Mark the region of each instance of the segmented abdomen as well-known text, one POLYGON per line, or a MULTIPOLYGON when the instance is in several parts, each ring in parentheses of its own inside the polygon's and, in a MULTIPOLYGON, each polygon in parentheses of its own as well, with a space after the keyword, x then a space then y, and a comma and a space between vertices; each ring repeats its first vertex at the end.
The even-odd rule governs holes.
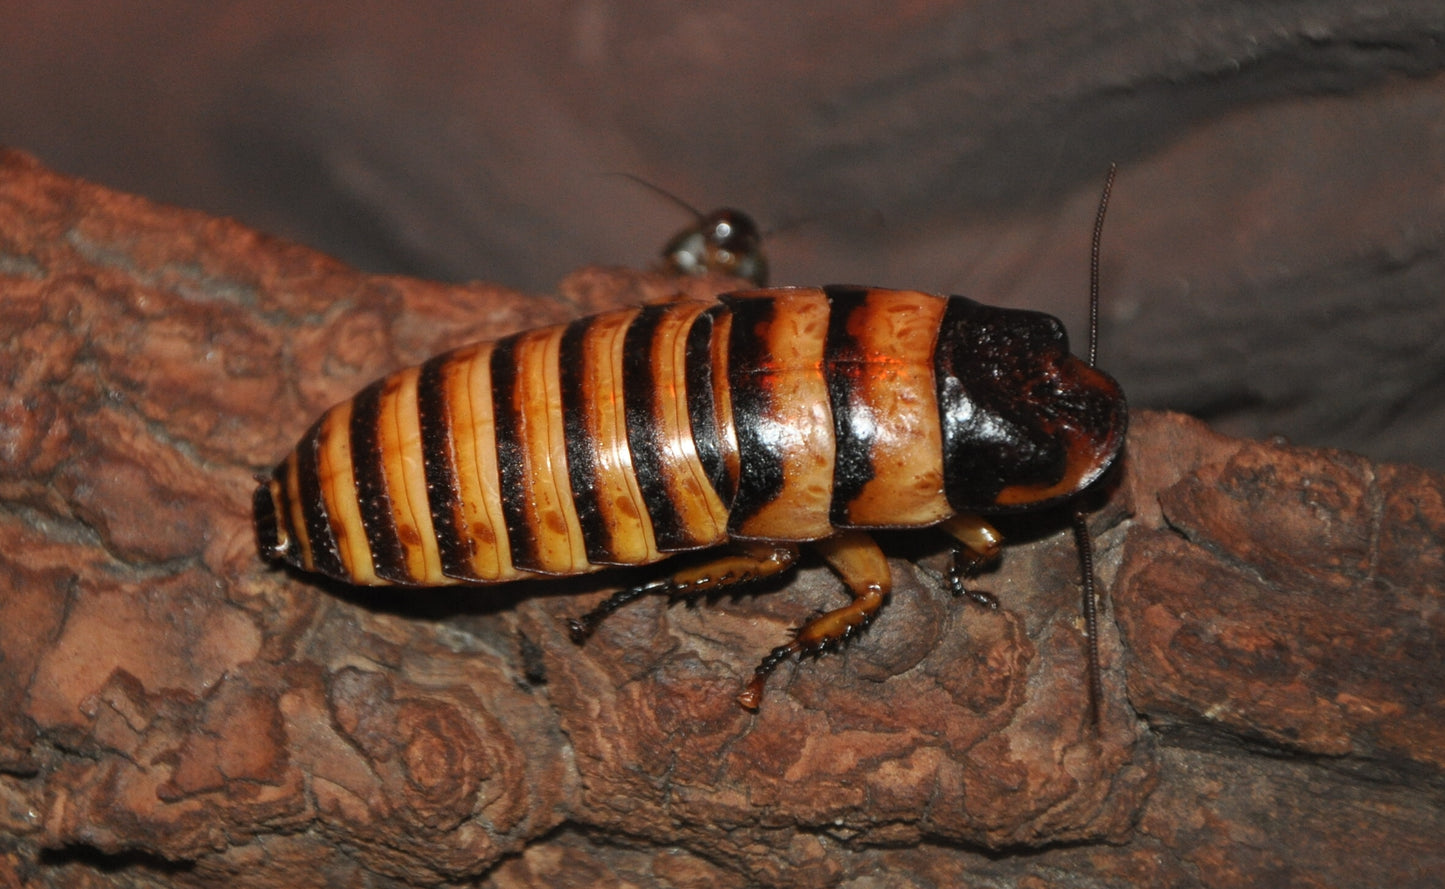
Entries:
POLYGON ((255 503, 261 551, 309 570, 363 584, 489 583, 536 575, 585 573, 609 565, 651 564, 673 552, 714 546, 734 537, 786 540, 817 539, 845 526, 932 525, 953 512, 946 499, 932 353, 948 299, 914 292, 832 287, 765 290, 726 295, 718 304, 681 301, 618 311, 452 351, 378 381, 323 415, 257 492, 255 503))

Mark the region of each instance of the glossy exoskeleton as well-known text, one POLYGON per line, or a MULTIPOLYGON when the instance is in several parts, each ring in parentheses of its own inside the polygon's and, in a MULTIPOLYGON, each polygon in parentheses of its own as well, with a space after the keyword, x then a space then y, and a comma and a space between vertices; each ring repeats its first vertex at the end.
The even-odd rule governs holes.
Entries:
POLYGON ((570 627, 579 642, 617 607, 643 594, 699 595, 788 570, 804 543, 817 550, 845 582, 853 600, 808 622, 764 658, 738 698, 743 707, 756 708, 769 672, 791 655, 820 651, 865 627, 890 594, 890 567, 869 532, 874 529, 938 527, 958 541, 950 585, 961 594, 965 569, 998 555, 1001 538, 983 516, 1036 509, 1072 499, 1111 466, 1124 441, 1127 404, 1117 382, 1070 352, 1063 325, 1044 313, 987 306, 963 297, 849 286, 752 290, 725 294, 715 303, 680 300, 624 309, 461 348, 385 377, 323 414, 254 495, 259 550, 267 558, 357 584, 488 584, 659 562, 677 553, 719 548, 719 552, 657 581, 619 592, 570 627))

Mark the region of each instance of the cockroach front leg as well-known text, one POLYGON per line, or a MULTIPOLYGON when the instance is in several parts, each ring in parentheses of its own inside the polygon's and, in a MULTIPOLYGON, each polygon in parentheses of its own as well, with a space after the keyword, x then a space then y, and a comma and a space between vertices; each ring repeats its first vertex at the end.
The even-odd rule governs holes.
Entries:
POLYGON ((666 594, 674 598, 690 598, 776 575, 793 567, 798 557, 798 547, 785 544, 755 543, 735 545, 734 550, 681 571, 666 579, 644 584, 615 593, 585 615, 567 621, 570 637, 576 643, 581 644, 593 633, 603 620, 623 606, 645 595, 666 594))
POLYGON ((891 573, 883 553, 868 534, 856 531, 849 531, 813 544, 855 597, 848 605, 822 614, 796 630, 791 641, 774 649, 763 659, 738 697, 739 704, 747 710, 756 710, 760 704, 766 680, 779 664, 793 655, 816 654, 855 635, 867 626, 882 606, 891 589, 891 573))
POLYGON ((998 531, 982 518, 974 515, 956 515, 942 523, 940 527, 958 541, 952 552, 952 558, 947 577, 950 588, 955 596, 965 596, 992 610, 998 609, 998 600, 990 593, 965 587, 965 580, 980 568, 998 557, 1002 547, 1002 538, 998 531))

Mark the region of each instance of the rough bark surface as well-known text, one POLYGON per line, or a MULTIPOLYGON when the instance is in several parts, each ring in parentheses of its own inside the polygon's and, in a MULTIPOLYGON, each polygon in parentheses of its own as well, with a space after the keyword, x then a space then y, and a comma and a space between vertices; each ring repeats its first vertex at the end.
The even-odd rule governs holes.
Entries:
POLYGON ((731 284, 604 269, 579 271, 552 297, 363 275, 318 254, 197 213, 167 208, 52 173, 25 155, 0 152, 0 811, 0 885, 448 886, 866 886, 1030 885, 1066 874, 1075 885, 1427 885, 1445 866, 1445 673, 1445 477, 1337 452, 1225 438, 1180 415, 1136 415, 1125 460, 1093 517, 1105 595, 1103 718, 1090 725, 1075 551, 1057 516, 1001 525, 1016 545, 981 583, 1002 601, 996 613, 950 599, 942 587, 943 545, 926 534, 890 536, 896 589, 881 619, 846 652, 779 670, 758 715, 738 710, 733 697, 759 657, 812 612, 839 600, 840 584, 816 564, 757 594, 689 606, 652 599, 619 612, 584 648, 571 645, 560 625, 611 589, 606 577, 461 591, 360 591, 266 568, 255 556, 249 513, 252 474, 279 459, 318 412, 381 374, 457 344, 676 292, 712 293, 731 284))

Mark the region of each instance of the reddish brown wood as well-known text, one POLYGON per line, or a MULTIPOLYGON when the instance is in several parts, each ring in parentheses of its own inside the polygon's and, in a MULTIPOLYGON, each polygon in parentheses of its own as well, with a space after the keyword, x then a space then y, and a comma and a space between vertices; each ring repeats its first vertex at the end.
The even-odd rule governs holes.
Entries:
POLYGON ((1075 558, 1066 523, 1010 523, 1003 566, 980 581, 1003 605, 991 613, 944 593, 942 546, 897 537, 893 600, 870 631, 842 654, 778 673, 759 714, 742 713, 732 699, 760 655, 811 612, 843 602, 841 586, 820 566, 770 594, 688 606, 648 600, 617 614, 580 650, 559 622, 588 608, 609 588, 597 579, 502 590, 364 592, 267 570, 254 554, 248 513, 252 474, 274 462, 319 411, 378 375, 454 344, 686 289, 698 297, 727 285, 596 269, 569 277, 556 298, 370 276, 232 223, 114 193, 52 173, 22 154, 0 155, 0 885, 333 885, 386 880, 423 887, 476 878, 491 886, 828 886, 885 872, 894 886, 1070 879, 1078 884, 1425 885, 1441 870, 1445 590, 1445 478, 1411 467, 1372 464, 1351 454, 1229 439, 1179 415, 1136 415, 1118 484, 1094 517, 1105 609, 1103 725, 1090 728, 1075 558))

